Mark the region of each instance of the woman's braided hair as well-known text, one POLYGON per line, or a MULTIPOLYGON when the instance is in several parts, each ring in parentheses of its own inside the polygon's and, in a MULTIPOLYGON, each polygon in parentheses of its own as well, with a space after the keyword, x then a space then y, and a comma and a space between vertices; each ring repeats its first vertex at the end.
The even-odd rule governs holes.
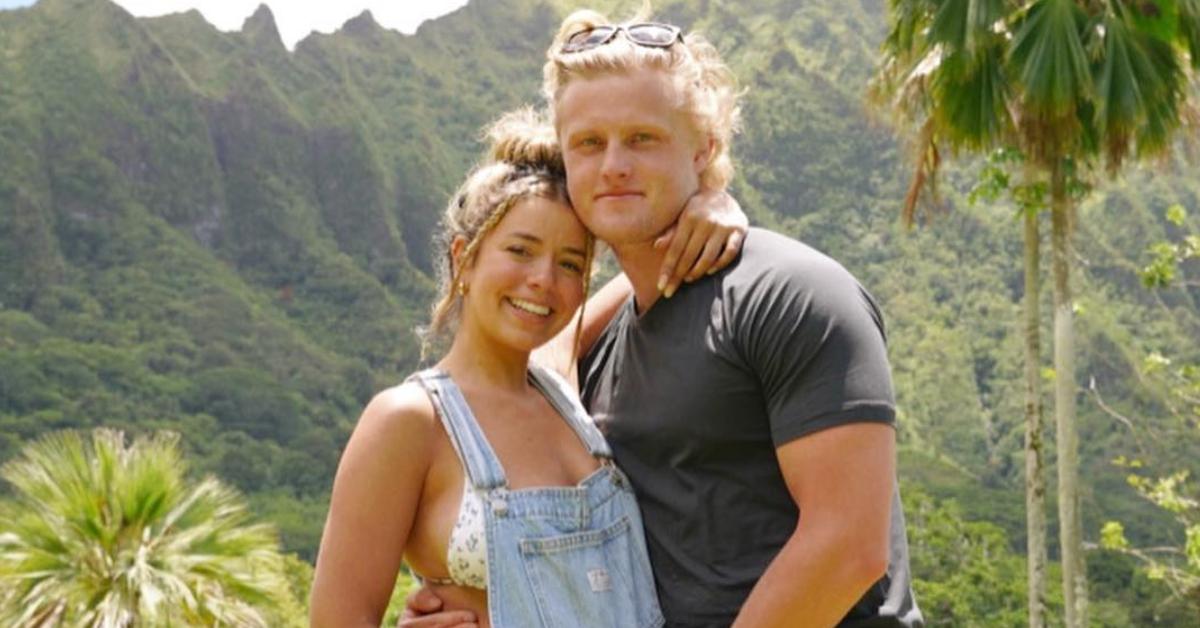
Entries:
MULTIPOLYGON (((485 129, 484 137, 490 141, 490 148, 483 162, 473 169, 451 199, 444 213, 435 241, 439 294, 431 310, 430 323, 422 334, 422 359, 426 358, 436 341, 453 333, 461 314, 462 298, 459 289, 463 270, 472 263, 484 238, 491 233, 513 206, 527 198, 540 197, 570 206, 561 151, 553 128, 544 114, 527 107, 504 114, 485 129), (466 243, 456 265, 452 253, 452 243, 461 237, 466 243)), ((584 274, 584 295, 588 293, 591 264, 595 247, 593 237, 588 233, 584 274)), ((581 331, 577 325, 576 346, 581 331)))

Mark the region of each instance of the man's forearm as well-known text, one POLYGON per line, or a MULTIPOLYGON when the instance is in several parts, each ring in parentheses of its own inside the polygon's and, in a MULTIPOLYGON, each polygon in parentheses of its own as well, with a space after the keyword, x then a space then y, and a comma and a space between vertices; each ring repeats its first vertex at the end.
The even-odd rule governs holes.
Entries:
POLYGON ((847 534, 846 526, 853 528, 853 522, 834 522, 806 527, 803 522, 773 561, 752 591, 734 623, 735 628, 758 627, 823 627, 836 625, 872 584, 885 574, 887 564, 887 548, 864 544, 852 534, 847 534))

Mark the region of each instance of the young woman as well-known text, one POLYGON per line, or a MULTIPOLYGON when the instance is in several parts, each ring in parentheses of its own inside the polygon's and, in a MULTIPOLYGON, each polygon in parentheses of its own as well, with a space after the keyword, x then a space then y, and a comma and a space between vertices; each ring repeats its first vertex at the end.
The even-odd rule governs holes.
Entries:
POLYGON ((530 363, 530 353, 567 328, 586 296, 595 242, 576 217, 568 201, 562 163, 553 129, 530 111, 507 115, 491 128, 492 158, 470 174, 448 207, 444 216, 442 294, 433 309, 430 336, 449 335, 449 347, 436 366, 378 394, 367 406, 345 450, 335 481, 310 599, 313 626, 379 626, 402 559, 431 586, 446 608, 471 611, 486 626, 658 626, 663 622, 647 557, 639 511, 625 476, 613 466, 609 448, 580 405, 572 388, 558 375, 530 363))

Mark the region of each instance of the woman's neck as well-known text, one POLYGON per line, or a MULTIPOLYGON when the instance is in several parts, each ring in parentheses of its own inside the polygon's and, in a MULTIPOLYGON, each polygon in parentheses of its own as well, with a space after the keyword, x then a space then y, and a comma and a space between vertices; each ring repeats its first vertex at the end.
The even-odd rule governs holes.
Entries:
POLYGON ((522 391, 528 386, 527 375, 529 352, 500 346, 469 329, 460 328, 449 351, 437 365, 452 375, 459 386, 482 387, 514 391, 522 391))

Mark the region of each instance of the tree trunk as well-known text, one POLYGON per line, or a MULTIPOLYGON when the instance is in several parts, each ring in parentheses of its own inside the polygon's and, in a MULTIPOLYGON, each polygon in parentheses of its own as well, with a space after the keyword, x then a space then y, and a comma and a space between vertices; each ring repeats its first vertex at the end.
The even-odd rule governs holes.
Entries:
POLYGON ((1051 182, 1053 270, 1054 280, 1054 335, 1055 411, 1057 431, 1058 471, 1058 501, 1064 598, 1067 628, 1085 628, 1087 624, 1087 587, 1078 492, 1078 437, 1076 425, 1076 388, 1074 362, 1073 305, 1070 283, 1070 260, 1073 225, 1072 206, 1066 188, 1066 177, 1061 159, 1053 165, 1051 182))
POLYGON ((1025 208, 1024 213, 1024 259, 1025 285, 1024 302, 1025 380, 1025 447, 1027 538, 1028 609, 1029 628, 1045 628, 1046 594, 1045 575, 1047 559, 1043 436, 1044 430, 1040 386, 1040 315, 1039 296, 1040 234, 1037 208, 1025 208))

